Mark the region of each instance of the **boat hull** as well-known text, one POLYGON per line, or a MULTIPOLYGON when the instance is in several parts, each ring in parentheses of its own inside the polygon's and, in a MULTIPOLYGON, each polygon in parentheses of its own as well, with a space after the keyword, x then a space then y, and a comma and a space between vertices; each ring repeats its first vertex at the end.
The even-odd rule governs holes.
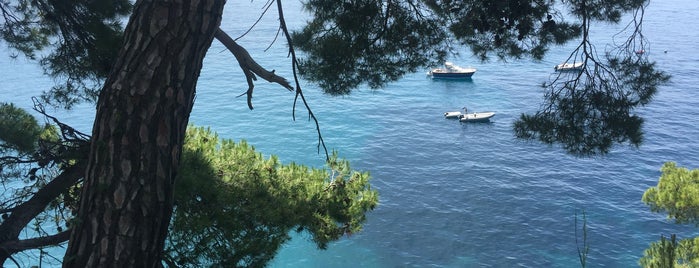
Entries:
POLYGON ((469 113, 459 116, 459 121, 462 122, 489 122, 490 120, 495 114, 494 112, 482 112, 480 113, 469 113))
POLYGON ((472 76, 475 72, 455 73, 438 73, 432 72, 431 75, 433 79, 462 79, 471 78, 472 76))
POLYGON ((444 114, 445 118, 450 119, 456 119, 458 118, 463 114, 459 111, 455 111, 453 112, 445 112, 444 114))

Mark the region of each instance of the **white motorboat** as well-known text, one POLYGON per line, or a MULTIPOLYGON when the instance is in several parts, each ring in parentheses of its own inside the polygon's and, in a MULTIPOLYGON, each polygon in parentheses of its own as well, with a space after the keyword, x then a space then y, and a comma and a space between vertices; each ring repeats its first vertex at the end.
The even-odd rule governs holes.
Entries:
POLYGON ((485 122, 490 121, 488 120, 496 114, 493 112, 477 112, 469 113, 466 107, 462 107, 463 111, 452 111, 443 113, 446 119, 459 119, 460 122, 485 122))
POLYGON ((575 71, 580 71, 583 69, 584 65, 582 62, 575 62, 573 63, 563 63, 555 66, 554 69, 554 70, 558 72, 575 71))
POLYGON ((496 114, 493 112, 478 112, 474 113, 467 113, 463 114, 458 117, 460 122, 489 122, 490 118, 491 118, 496 114))
POLYGON ((457 66, 450 62, 446 62, 444 68, 435 68, 427 73, 434 79, 460 79, 469 78, 476 72, 476 68, 465 68, 457 66))

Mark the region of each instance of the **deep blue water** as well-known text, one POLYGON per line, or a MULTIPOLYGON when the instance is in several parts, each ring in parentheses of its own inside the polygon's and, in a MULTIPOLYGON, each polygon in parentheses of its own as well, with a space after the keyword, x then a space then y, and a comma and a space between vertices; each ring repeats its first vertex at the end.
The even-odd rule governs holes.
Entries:
MULTIPOLYGON (((662 163, 672 160, 687 168, 699 168, 699 100, 695 97, 699 89, 699 32, 691 30, 699 13, 699 3, 692 0, 652 1, 646 11, 643 31, 650 44, 647 53, 664 70, 673 76, 671 83, 662 87, 652 103, 637 112, 645 117, 645 143, 639 148, 623 145, 615 147, 609 155, 592 158, 578 158, 567 155, 559 148, 514 139, 511 123, 522 113, 534 112, 539 106, 544 91, 538 86, 552 75, 553 66, 564 61, 574 44, 553 48, 543 61, 522 60, 479 62, 466 52, 451 61, 479 69, 471 81, 432 81, 422 72, 412 74, 378 91, 363 87, 344 97, 325 96, 310 82, 301 83, 319 123, 327 146, 350 160, 354 168, 372 172, 372 186, 380 192, 380 205, 369 215, 364 231, 332 244, 327 251, 317 250, 304 234, 297 235, 281 251, 270 267, 579 267, 576 245, 575 214, 586 211, 590 251, 587 262, 590 267, 634 267, 649 243, 671 233, 686 237, 699 235, 697 227, 675 225, 660 214, 653 214, 640 200, 644 191, 657 183, 662 163), (474 111, 496 111, 496 115, 489 124, 463 124, 442 118, 442 112, 460 109, 463 105, 474 111)), ((246 140, 264 154, 277 154, 282 161, 321 167, 325 156, 317 153, 317 134, 302 105, 297 105, 295 122, 292 118, 293 94, 274 84, 258 81, 253 100, 256 109, 248 111, 244 97, 235 97, 247 90, 245 81, 234 58, 215 41, 207 56, 198 87, 197 99, 190 122, 197 125, 209 126, 223 137, 246 140)), ((0 100, 14 102, 25 108, 31 107, 30 97, 52 85, 36 66, 20 58, 13 60, 3 55, 0 59, 0 100)), ((276 19, 268 15, 252 33, 239 41, 263 65, 291 79, 290 59, 286 58, 285 42, 280 39, 265 53, 265 48, 274 40, 276 19)), ((229 1, 223 27, 234 37, 244 32, 261 11, 262 2, 229 1)), ((94 112, 90 106, 84 105, 69 113, 60 112, 65 120, 89 133, 94 112)), ((593 32, 600 52, 610 42, 621 41, 621 36, 611 39, 622 27, 618 25, 596 25, 593 32)), ((290 7, 286 13, 291 25, 298 25, 304 19, 296 3, 284 3, 290 7)))

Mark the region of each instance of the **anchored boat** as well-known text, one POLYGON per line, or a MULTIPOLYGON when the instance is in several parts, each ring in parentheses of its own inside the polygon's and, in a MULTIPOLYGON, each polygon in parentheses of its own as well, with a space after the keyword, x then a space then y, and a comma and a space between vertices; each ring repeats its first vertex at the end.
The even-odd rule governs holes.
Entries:
POLYGON ((470 78, 476 72, 476 68, 465 68, 457 66, 450 62, 446 62, 444 68, 435 68, 427 73, 434 79, 461 79, 470 78))

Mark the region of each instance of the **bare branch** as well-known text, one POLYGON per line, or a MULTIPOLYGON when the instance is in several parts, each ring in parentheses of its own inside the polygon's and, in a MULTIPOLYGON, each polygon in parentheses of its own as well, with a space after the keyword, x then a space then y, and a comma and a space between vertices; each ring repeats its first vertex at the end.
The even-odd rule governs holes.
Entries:
MULTIPOLYGON (((28 223, 44 210, 49 203, 57 198, 62 193, 66 191, 71 186, 79 182, 86 167, 82 164, 77 165, 68 167, 57 177, 43 187, 27 201, 12 209, 12 213, 0 225, 0 240, 4 240, 10 238, 16 238, 22 230, 26 227, 28 223)), ((80 161, 79 163, 85 163, 85 161, 80 161)))
POLYGON ((269 71, 260 66, 244 48, 236 43, 229 35, 219 28, 215 34, 215 38, 222 42, 229 51, 233 53, 245 75, 249 86, 247 91, 243 94, 247 94, 247 100, 249 109, 253 109, 252 102, 251 102, 254 86, 253 80, 257 80, 256 75, 265 80, 272 83, 276 83, 291 91, 295 90, 286 79, 275 74, 274 70, 269 71))
POLYGON ((50 115, 46 112, 45 108, 37 98, 33 97, 32 100, 34 103, 34 110, 46 117, 52 121, 57 125, 58 125, 64 140, 75 143, 82 144, 86 143, 90 140, 90 136, 77 130, 70 126, 66 124, 61 122, 55 117, 50 115))
POLYGON ((53 235, 23 240, 16 240, 10 241, 0 244, 0 249, 5 250, 8 252, 19 252, 25 250, 57 245, 68 240, 70 236, 70 230, 66 230, 53 235))
POLYGON ((258 18, 245 32, 235 39, 235 40, 239 40, 250 32, 252 31, 252 30, 262 19, 272 5, 272 2, 268 2, 266 3, 265 4, 264 11, 263 11, 258 18))
POLYGON ((293 45, 293 43, 285 22, 281 0, 276 0, 279 14, 280 27, 286 37, 289 48, 289 54, 292 59, 292 68, 296 85, 296 96, 295 96, 293 112, 295 119, 295 114, 296 102, 300 96, 308 112, 309 119, 313 119, 316 125, 316 129, 318 134, 318 149, 319 153, 321 144, 324 149, 326 157, 326 160, 330 160, 328 152, 321 134, 319 124, 317 119, 310 108, 305 98, 301 89, 297 72, 298 67, 298 63, 293 45))

